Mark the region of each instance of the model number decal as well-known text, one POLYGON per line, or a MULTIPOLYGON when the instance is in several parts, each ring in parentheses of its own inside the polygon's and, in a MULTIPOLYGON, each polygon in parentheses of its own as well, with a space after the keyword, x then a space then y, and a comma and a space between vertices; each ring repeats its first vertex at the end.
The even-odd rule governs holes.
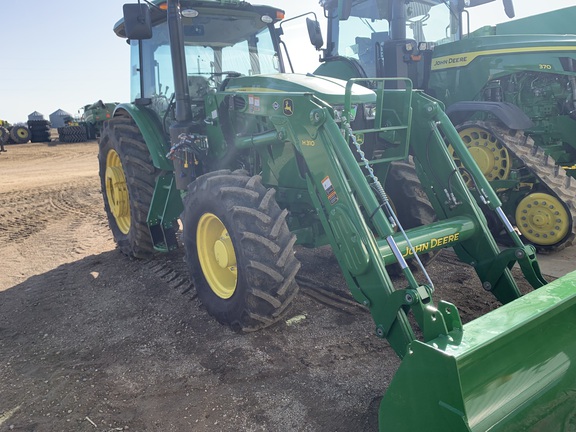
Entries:
POLYGON ((552 65, 548 64, 539 64, 539 69, 541 70, 545 69, 543 70, 550 70, 552 69, 552 65))

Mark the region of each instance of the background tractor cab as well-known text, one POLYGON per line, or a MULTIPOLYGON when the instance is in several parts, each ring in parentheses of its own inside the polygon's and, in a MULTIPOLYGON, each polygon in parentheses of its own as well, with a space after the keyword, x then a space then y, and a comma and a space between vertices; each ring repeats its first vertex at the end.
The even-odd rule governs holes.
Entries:
MULTIPOLYGON (((353 0, 320 0, 327 20, 327 42, 320 58, 322 65, 314 72, 319 75, 334 76, 345 79, 357 77, 410 77, 416 89, 427 89, 434 45, 460 40, 469 27, 468 8, 491 2, 496 0, 447 1, 443 0, 391 1, 375 0, 358 1, 353 0)), ((514 17, 514 10, 511 0, 502 0, 508 17, 514 17)))
MULTIPOLYGON (((576 238, 576 62, 576 38, 573 23, 576 18, 576 6, 469 31, 474 8, 496 0, 320 0, 327 19, 327 40, 315 74, 345 79, 356 78, 407 77, 418 88, 445 104, 446 111, 485 176, 502 199, 505 212, 527 241, 535 245, 539 252, 554 252, 571 245, 576 238)), ((499 236, 505 232, 499 222, 488 217, 492 231, 499 236)), ((514 17, 513 0, 503 0, 502 5, 508 17, 514 17)))

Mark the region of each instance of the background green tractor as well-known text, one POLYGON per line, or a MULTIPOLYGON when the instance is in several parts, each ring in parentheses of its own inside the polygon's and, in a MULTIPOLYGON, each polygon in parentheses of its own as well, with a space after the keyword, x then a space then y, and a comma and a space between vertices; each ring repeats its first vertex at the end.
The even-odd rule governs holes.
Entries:
MULTIPOLYGON (((576 227, 574 166, 576 162, 576 37, 564 34, 572 32, 576 7, 561 10, 468 32, 469 14, 474 14, 475 7, 495 0, 453 1, 449 2, 421 0, 404 2, 387 0, 320 0, 328 18, 327 42, 316 74, 342 78, 407 76, 418 87, 447 104, 447 112, 486 177, 500 196, 505 212, 524 237, 542 252, 556 251, 572 244, 576 227)), ((505 228, 496 220, 487 214, 492 231, 506 242, 505 228)), ((514 16, 512 0, 504 0, 504 7, 510 17, 514 16)), ((470 187, 475 187, 468 175, 464 172, 470 187)))
POLYGON ((380 431, 525 431, 543 424, 555 429, 574 414, 573 389, 576 385, 576 347, 569 324, 576 308, 576 272, 547 285, 539 271, 533 246, 524 245, 504 213, 500 199, 487 182, 438 100, 412 88, 412 81, 402 78, 372 78, 373 90, 359 84, 366 80, 345 80, 285 72, 277 23, 285 16, 280 9, 237 1, 158 0, 151 4, 124 5, 124 18, 115 25, 116 34, 131 41, 132 102, 117 105, 112 118, 104 122, 99 144, 99 172, 106 215, 119 250, 132 257, 145 258, 183 246, 194 287, 209 314, 237 331, 252 331, 272 325, 285 317, 298 290, 295 246, 314 247, 330 245, 354 299, 370 310, 378 337, 385 338, 403 361, 380 405, 380 431), (483 288, 506 305, 463 326, 456 307, 447 301, 433 302, 434 286, 421 263, 420 282, 406 261, 450 246, 462 261, 474 267, 483 288), (393 207, 420 209, 423 202, 432 207, 437 220, 406 229, 393 207), (480 206, 506 226, 512 246, 501 250, 490 233, 480 206), (393 170, 411 160, 421 188, 401 187, 393 170), (534 291, 522 297, 510 269, 517 263, 534 291), (471 192, 447 147, 447 143, 477 187, 471 192), (390 264, 396 264, 403 278, 396 288, 389 274, 390 264), (399 195, 393 203, 388 192, 399 195))
POLYGON ((104 121, 112 117, 114 109, 118 103, 117 102, 111 103, 105 103, 101 100, 96 101, 98 102, 84 106, 81 121, 85 125, 87 138, 90 139, 95 139, 99 137, 101 132, 102 126, 104 121))

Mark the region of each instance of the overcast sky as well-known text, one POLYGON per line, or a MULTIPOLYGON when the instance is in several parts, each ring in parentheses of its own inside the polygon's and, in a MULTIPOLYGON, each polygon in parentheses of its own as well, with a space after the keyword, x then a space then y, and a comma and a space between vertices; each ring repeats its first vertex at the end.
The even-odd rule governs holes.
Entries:
MULTIPOLYGON (((101 99, 107 102, 129 102, 129 46, 121 39, 115 36, 112 29, 122 14, 122 6, 128 0, 62 0, 52 1, 38 0, 16 1, 0 0, 1 9, 0 38, 2 49, 0 60, 0 119, 13 123, 26 120, 31 112, 38 111, 47 117, 59 108, 76 115, 80 107, 101 99)), ((294 57, 298 53, 299 58, 295 62, 298 72, 311 72, 316 68, 318 55, 309 45, 303 29, 284 38, 294 57)), ((523 17, 550 10, 572 6, 575 0, 515 0, 516 16, 523 17)), ((313 10, 321 17, 321 10, 316 0, 258 0, 253 3, 266 4, 283 8, 288 18, 313 10)), ((501 2, 497 2, 477 8, 471 18, 472 28, 507 20, 501 2)))

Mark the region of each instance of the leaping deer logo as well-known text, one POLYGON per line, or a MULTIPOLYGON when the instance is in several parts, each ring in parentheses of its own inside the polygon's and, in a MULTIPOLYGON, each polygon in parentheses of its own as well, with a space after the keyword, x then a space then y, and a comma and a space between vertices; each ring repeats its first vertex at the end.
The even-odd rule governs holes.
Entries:
POLYGON ((293 115, 293 101, 290 99, 284 99, 283 104, 283 111, 286 116, 290 116, 293 115))

